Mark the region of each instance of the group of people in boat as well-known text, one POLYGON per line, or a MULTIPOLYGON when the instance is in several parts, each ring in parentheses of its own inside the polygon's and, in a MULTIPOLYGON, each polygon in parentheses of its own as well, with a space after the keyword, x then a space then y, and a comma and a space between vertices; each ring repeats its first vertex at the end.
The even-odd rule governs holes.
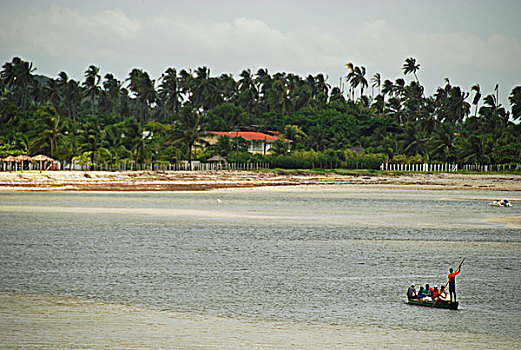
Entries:
POLYGON ((428 284, 420 286, 417 292, 414 284, 408 288, 407 295, 408 299, 410 300, 414 299, 424 301, 449 301, 449 297, 444 285, 439 288, 436 284, 432 287, 428 284))
POLYGON ((435 302, 443 301, 448 302, 456 302, 456 284, 455 286, 456 276, 460 273, 463 260, 455 272, 451 267, 449 270, 448 279, 448 283, 440 288, 435 284, 432 288, 429 283, 424 286, 420 286, 419 290, 417 292, 414 284, 409 287, 407 291, 407 296, 408 300, 415 300, 435 302), (449 293, 445 290, 447 284, 449 286, 449 293))

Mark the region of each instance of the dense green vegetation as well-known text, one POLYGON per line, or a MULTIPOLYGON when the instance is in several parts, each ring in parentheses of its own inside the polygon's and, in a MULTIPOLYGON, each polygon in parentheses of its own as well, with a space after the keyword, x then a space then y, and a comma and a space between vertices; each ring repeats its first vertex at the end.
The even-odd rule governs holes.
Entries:
POLYGON ((208 68, 200 67, 193 71, 168 69, 155 81, 147 72, 137 68, 132 70, 125 81, 119 81, 111 73, 101 77, 99 67, 91 66, 86 69, 83 81, 74 81, 63 71, 55 78, 37 75, 31 63, 16 57, 3 65, 0 74, 0 156, 41 153, 65 162, 75 161, 93 164, 173 162, 195 158, 204 160, 216 154, 241 162, 264 161, 281 168, 301 168, 345 166, 361 163, 370 168, 375 168, 383 161, 406 163, 417 162, 439 162, 501 164, 521 162, 521 125, 517 122, 521 117, 521 86, 515 87, 509 95, 510 110, 500 104, 496 90, 485 94, 477 83, 468 92, 446 80, 445 86, 439 87, 433 96, 426 96, 418 76, 420 67, 414 58, 408 58, 403 65, 404 78, 383 80, 379 73, 367 78, 365 68, 347 64, 347 90, 345 94, 337 87, 331 88, 323 74, 304 77, 289 73, 270 74, 265 68, 253 73, 248 68, 236 79, 230 75, 211 76, 208 68), (269 155, 251 155, 245 152, 245 144, 222 136, 216 145, 205 144, 204 133, 209 130, 281 131, 284 137, 293 140, 292 152, 288 154, 282 142, 276 143, 269 155))

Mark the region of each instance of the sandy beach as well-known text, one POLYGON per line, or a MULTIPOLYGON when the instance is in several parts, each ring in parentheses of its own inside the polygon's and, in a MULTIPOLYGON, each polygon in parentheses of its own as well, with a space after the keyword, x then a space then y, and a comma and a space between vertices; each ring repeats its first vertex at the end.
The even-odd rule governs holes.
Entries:
POLYGON ((301 188, 323 186, 361 186, 365 188, 426 190, 464 190, 521 191, 521 174, 454 174, 450 173, 366 174, 343 175, 335 174, 317 174, 302 172, 289 172, 279 171, 259 172, 237 171, 202 172, 175 171, 169 172, 135 171, 115 172, 93 171, 86 172, 80 171, 25 171, 23 172, 0 172, 0 191, 194 191, 235 188, 251 188, 280 186, 297 187, 301 188))

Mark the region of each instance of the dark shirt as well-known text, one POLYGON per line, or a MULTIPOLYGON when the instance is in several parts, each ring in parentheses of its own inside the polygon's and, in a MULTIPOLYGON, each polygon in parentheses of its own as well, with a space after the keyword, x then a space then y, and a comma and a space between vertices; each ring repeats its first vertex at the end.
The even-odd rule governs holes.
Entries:
POLYGON ((411 299, 416 297, 417 296, 416 291, 414 287, 409 287, 407 291, 407 295, 408 299, 411 299))

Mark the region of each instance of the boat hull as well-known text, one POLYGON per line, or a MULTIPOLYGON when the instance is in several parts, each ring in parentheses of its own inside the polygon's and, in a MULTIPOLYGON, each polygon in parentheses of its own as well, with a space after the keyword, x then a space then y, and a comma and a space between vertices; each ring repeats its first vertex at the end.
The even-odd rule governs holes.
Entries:
POLYGON ((450 309, 457 310, 460 302, 440 301, 435 302, 431 301, 427 301, 412 299, 407 301, 408 304, 421 306, 439 308, 446 309, 450 309))

